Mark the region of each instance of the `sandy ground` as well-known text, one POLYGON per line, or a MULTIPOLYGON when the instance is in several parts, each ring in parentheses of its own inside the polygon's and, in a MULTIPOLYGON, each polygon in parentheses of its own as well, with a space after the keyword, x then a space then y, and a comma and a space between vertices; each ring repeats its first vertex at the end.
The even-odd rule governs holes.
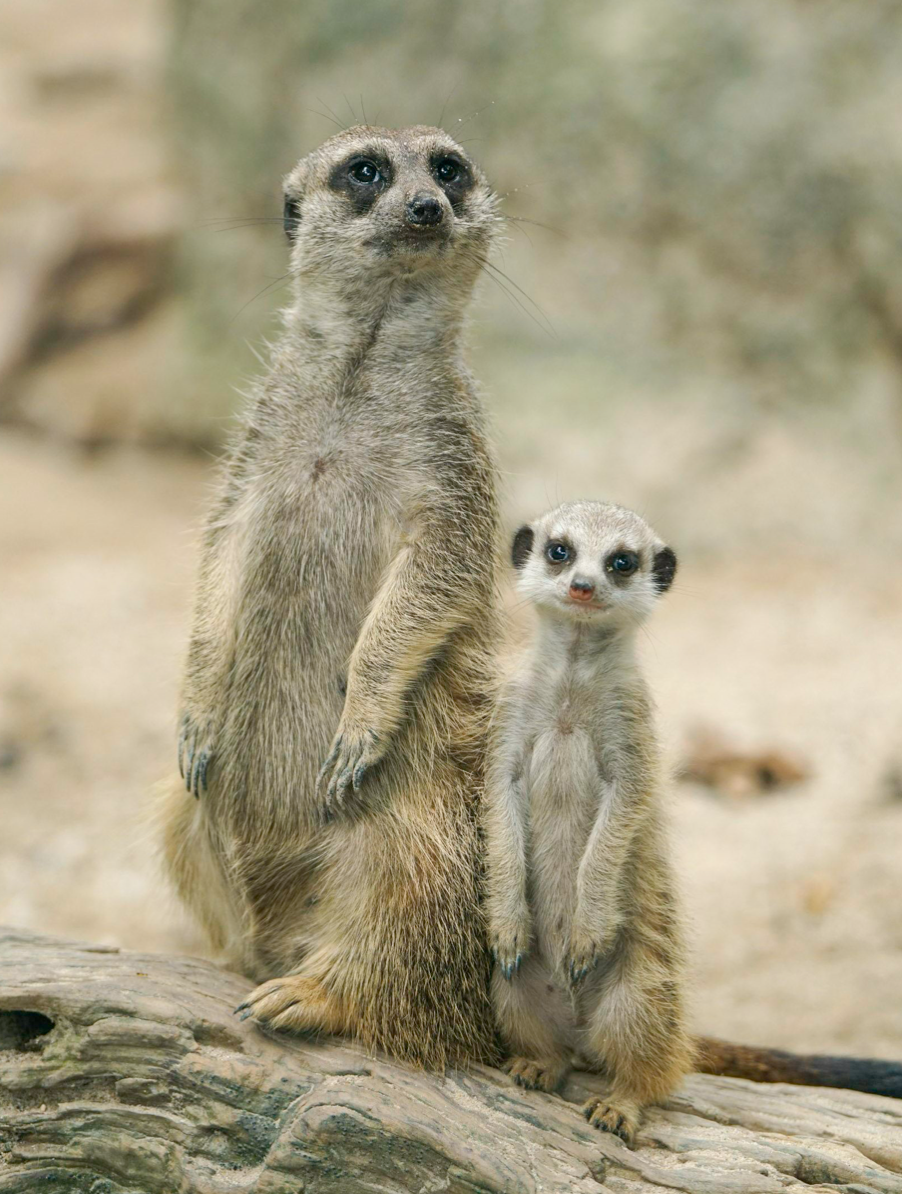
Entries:
MULTIPOLYGON (((694 938, 694 1018, 699 1028, 737 1039, 801 1048, 902 1056, 902 870, 899 865, 902 800, 893 801, 881 782, 902 722, 898 668, 902 626, 902 564, 884 558, 878 586, 869 567, 838 568, 830 557, 806 559, 786 550, 738 557, 689 552, 677 587, 660 609, 645 641, 646 662, 659 696, 663 732, 674 756, 689 729, 700 722, 715 726, 742 745, 785 745, 807 756, 815 769, 811 781, 786 793, 737 802, 688 785, 673 786, 674 837, 694 938)), ((191 597, 197 525, 212 475, 208 462, 162 453, 77 453, 4 429, 0 449, 0 922, 140 948, 194 950, 201 946, 158 880, 145 816, 152 787, 174 760, 174 707, 191 597)))

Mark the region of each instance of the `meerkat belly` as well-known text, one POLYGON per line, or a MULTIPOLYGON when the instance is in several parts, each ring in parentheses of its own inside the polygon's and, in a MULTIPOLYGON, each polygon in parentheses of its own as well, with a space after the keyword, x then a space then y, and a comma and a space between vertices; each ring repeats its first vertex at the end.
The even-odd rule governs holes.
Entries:
POLYGON ((578 869, 591 831, 597 809, 599 776, 591 740, 586 732, 566 722, 539 734, 534 745, 529 775, 530 898, 539 949, 553 969, 559 966, 567 949, 576 903, 578 869))
POLYGON ((224 778, 237 796, 298 814, 303 794, 310 793, 343 709, 348 662, 374 597, 399 545, 397 503, 385 485, 346 451, 314 442, 257 491, 249 492, 233 665, 222 754, 224 778))

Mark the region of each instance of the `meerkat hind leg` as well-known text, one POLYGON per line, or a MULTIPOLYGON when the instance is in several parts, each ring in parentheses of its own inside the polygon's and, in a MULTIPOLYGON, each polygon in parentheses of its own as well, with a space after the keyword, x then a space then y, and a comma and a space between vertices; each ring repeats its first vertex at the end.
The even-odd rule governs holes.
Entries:
POLYGON ((573 1015, 568 998, 551 980, 550 974, 542 961, 534 957, 527 957, 520 973, 508 981, 496 970, 493 976, 493 993, 498 1023, 512 1054, 502 1066, 516 1084, 528 1089, 537 1089, 552 1093, 558 1089, 572 1066, 572 1027, 569 1023, 573 1015))
POLYGON ((585 991, 587 1022, 580 1053, 597 1060, 611 1080, 609 1094, 592 1098, 584 1105, 583 1113, 592 1125, 617 1135, 631 1144, 638 1128, 642 1109, 667 1097, 677 1087, 689 1068, 688 1042, 683 1028, 680 985, 654 962, 644 946, 632 942, 610 972, 585 991))

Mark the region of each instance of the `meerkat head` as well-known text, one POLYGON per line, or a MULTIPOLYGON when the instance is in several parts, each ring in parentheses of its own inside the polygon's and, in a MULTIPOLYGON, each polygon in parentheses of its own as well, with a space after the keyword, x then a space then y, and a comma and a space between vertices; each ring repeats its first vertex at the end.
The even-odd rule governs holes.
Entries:
POLYGON ((543 613, 623 630, 637 626, 649 615, 658 597, 671 586, 677 567, 676 555, 638 514, 611 503, 583 501, 564 504, 517 530, 512 543, 512 561, 518 572, 517 589, 543 613))
POLYGON ((496 200, 483 174, 462 148, 440 129, 420 126, 397 130, 357 126, 333 136, 296 166, 284 181, 284 228, 292 244, 292 263, 298 273, 327 270, 353 280, 379 272, 398 274, 453 268, 458 278, 469 264, 474 278, 483 264, 497 220, 496 200))

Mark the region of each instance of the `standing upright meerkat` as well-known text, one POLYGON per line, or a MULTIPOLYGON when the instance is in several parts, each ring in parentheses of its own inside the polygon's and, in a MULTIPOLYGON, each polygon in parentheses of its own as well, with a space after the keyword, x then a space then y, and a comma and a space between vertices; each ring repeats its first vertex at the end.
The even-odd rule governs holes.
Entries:
POLYGON ((207 524, 184 688, 179 760, 185 782, 168 792, 165 804, 165 857, 176 887, 228 963, 263 982, 240 1010, 271 1027, 343 1034, 412 1062, 438 1067, 494 1057, 488 957, 477 913, 478 816, 495 626, 497 517, 494 467, 479 401, 460 349, 464 317, 498 222, 496 200, 484 176, 460 146, 440 129, 355 127, 342 132, 300 162, 285 181, 285 228, 290 239, 293 296, 268 377, 259 385, 207 524))
POLYGON ((677 558, 639 515, 612 504, 579 502, 562 505, 516 533, 512 551, 520 591, 538 613, 536 630, 501 694, 489 757, 485 801, 489 937, 497 962, 493 980, 494 1005, 502 1035, 513 1054, 507 1066, 519 1085, 551 1091, 559 1086, 573 1064, 606 1071, 612 1083, 608 1097, 591 1099, 583 1109, 591 1124, 632 1141, 643 1106, 670 1094, 691 1067, 691 1046, 684 1026, 682 992, 684 957, 681 926, 660 810, 660 768, 651 699, 636 660, 634 635, 674 577, 677 558))
POLYGON ((611 1081, 608 1096, 590 1099, 583 1111, 592 1124, 632 1141, 644 1106, 666 1097, 690 1070, 770 1082, 843 1087, 902 1098, 902 1065, 877 1059, 796 1054, 687 1035, 683 1009, 684 946, 681 921, 662 822, 660 761, 650 695, 637 666, 634 636, 676 573, 676 556, 640 516, 617 505, 578 501, 561 506, 516 532, 511 552, 520 594, 537 609, 537 629, 500 692, 489 752, 484 812, 487 853, 487 919, 496 963, 491 986, 497 1020, 510 1055, 507 1067, 518 1084, 548 1091, 558 1088, 572 1065, 603 1071, 611 1081))

